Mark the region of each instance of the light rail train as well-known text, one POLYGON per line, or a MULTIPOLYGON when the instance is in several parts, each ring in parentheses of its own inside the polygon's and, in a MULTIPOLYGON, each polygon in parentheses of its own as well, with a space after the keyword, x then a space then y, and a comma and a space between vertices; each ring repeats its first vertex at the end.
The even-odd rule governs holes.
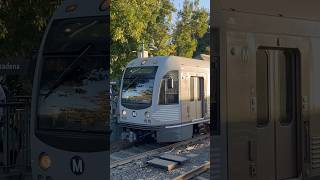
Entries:
POLYGON ((106 180, 108 175, 107 142, 107 123, 109 106, 107 99, 109 60, 108 35, 108 2, 99 0, 65 0, 54 13, 46 29, 38 54, 33 86, 31 120, 31 156, 32 174, 34 180, 106 180))
POLYGON ((209 107, 210 101, 210 72, 209 61, 198 60, 172 56, 163 56, 161 57, 139 58, 135 59, 128 63, 122 78, 120 93, 119 108, 120 114, 119 125, 123 127, 123 138, 133 141, 138 140, 148 135, 152 136, 158 142, 170 142, 181 141, 192 137, 198 130, 201 124, 208 124, 210 117, 209 107))
POLYGON ((275 0, 265 1, 245 0, 241 1, 233 0, 214 0, 213 5, 212 33, 214 44, 212 54, 213 59, 211 73, 213 81, 212 86, 214 93, 212 97, 211 113, 213 128, 212 150, 211 155, 212 159, 211 164, 211 178, 215 180, 285 180, 320 179, 320 125, 319 121, 320 93, 320 50, 320 14, 318 8, 320 4, 317 0, 312 2, 275 0))

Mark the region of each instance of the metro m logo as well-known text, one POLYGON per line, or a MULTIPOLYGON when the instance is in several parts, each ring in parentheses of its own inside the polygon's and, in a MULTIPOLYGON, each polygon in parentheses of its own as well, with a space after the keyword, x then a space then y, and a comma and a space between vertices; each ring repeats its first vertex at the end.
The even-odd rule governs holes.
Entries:
POLYGON ((71 158, 70 162, 70 166, 72 173, 76 175, 80 175, 83 174, 85 166, 83 159, 79 156, 75 156, 71 158))

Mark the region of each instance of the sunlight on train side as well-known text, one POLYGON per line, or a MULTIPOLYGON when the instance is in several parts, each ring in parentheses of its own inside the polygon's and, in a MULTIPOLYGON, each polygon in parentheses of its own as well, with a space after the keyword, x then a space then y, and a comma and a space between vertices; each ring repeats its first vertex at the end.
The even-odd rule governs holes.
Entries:
POLYGON ((135 134, 134 139, 139 139, 140 134, 151 134, 159 142, 180 141, 192 136, 194 128, 199 124, 208 122, 210 115, 209 111, 210 91, 210 73, 209 62, 205 61, 171 56, 166 57, 154 57, 143 60, 135 59, 129 62, 122 79, 121 89, 120 112, 119 124, 124 128, 123 137, 132 136, 129 134, 135 134), (168 133, 175 134, 169 137, 168 133), (153 64, 157 59, 159 63, 153 64), (196 68, 192 67, 199 66, 196 68))

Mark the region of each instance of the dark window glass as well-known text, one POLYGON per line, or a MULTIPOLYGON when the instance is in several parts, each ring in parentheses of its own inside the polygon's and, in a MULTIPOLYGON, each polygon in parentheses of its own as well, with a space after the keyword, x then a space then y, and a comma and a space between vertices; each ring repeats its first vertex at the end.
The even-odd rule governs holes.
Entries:
POLYGON ((105 35, 107 31, 107 16, 100 17, 96 17, 74 18, 60 20, 56 20, 53 22, 47 38, 46 43, 44 47, 44 53, 48 54, 49 53, 65 53, 76 52, 82 49, 84 45, 88 44, 92 44, 95 46, 90 50, 97 50, 95 51, 105 52, 107 47, 107 36, 105 35))
POLYGON ((202 77, 198 77, 198 99, 199 101, 203 100, 204 96, 204 78, 202 77))
POLYGON ((161 80, 160 90, 159 99, 159 104, 165 104, 165 80, 161 80))
POLYGON ((155 79, 155 75, 158 67, 154 66, 150 67, 135 67, 127 68, 123 79, 121 99, 121 104, 125 107, 131 109, 144 109, 150 107, 152 103, 152 99, 153 89, 155 79))
POLYGON ((195 86, 194 85, 195 77, 190 77, 190 101, 194 101, 195 100, 194 97, 194 90, 195 86))
POLYGON ((269 120, 269 92, 268 75, 269 77, 268 68, 268 55, 266 50, 260 49, 259 49, 256 54, 256 83, 257 111, 257 126, 260 127, 265 126, 268 124, 269 120))
POLYGON ((40 94, 38 104, 38 125, 39 129, 46 130, 71 131, 88 132, 98 132, 105 133, 108 107, 106 93, 108 79, 108 67, 105 55, 92 55, 84 57, 77 61, 76 62, 77 56, 45 56, 42 76, 40 84, 40 94))
POLYGON ((296 87, 295 86, 295 71, 294 73, 295 65, 295 60, 292 56, 294 55, 288 51, 279 51, 279 59, 278 57, 279 65, 279 71, 280 93, 280 123, 283 125, 287 125, 291 123, 295 115, 294 114, 295 110, 294 110, 296 102, 295 101, 295 95, 294 97, 296 87))
POLYGON ((160 92, 159 97, 159 103, 160 105, 179 104, 179 76, 178 71, 170 71, 164 76, 161 82, 160 92), (169 81, 172 81, 173 87, 168 86, 168 84, 172 84, 167 82, 169 81))

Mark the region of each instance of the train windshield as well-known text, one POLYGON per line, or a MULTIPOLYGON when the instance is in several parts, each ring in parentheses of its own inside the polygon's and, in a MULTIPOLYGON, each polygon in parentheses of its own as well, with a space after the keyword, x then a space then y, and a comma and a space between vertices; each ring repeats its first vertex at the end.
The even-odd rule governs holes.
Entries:
POLYGON ((44 53, 48 54, 53 53, 73 53, 78 51, 82 48, 84 44, 94 44, 96 51, 106 51, 105 47, 107 42, 105 35, 103 35, 107 33, 106 21, 107 23, 107 17, 101 16, 103 17, 93 17, 77 18, 57 20, 53 21, 51 28, 47 37, 46 42, 44 48, 44 53))
POLYGON ((150 67, 131 67, 126 69, 123 79, 122 89, 121 100, 121 104, 125 107, 131 109, 144 109, 150 107, 152 102, 153 86, 154 86, 155 76, 158 67, 154 66, 150 67))
POLYGON ((87 18, 76 20, 77 19, 67 20, 55 24, 60 28, 53 26, 49 33, 46 44, 45 50, 43 56, 43 63, 39 94, 38 111, 38 129, 42 130, 65 131, 70 131, 96 133, 105 133, 106 129, 107 111, 108 107, 107 102, 106 92, 108 81, 108 77, 107 44, 106 40, 104 44, 96 43, 97 38, 106 39, 106 20, 104 26, 105 31, 102 31, 101 27, 96 25, 96 21, 100 22, 101 18, 92 19, 87 18), (67 32, 64 30, 59 33, 68 33, 68 36, 58 34, 59 28, 66 29, 66 23, 71 32, 67 32), (63 45, 62 40, 66 43, 65 47, 58 47, 63 45), (92 34, 92 36, 86 36, 83 34, 92 34), (100 28, 100 30, 94 30, 94 28, 100 28), (56 39, 50 39, 56 35, 56 39), (70 38, 63 40, 62 37, 70 38))

